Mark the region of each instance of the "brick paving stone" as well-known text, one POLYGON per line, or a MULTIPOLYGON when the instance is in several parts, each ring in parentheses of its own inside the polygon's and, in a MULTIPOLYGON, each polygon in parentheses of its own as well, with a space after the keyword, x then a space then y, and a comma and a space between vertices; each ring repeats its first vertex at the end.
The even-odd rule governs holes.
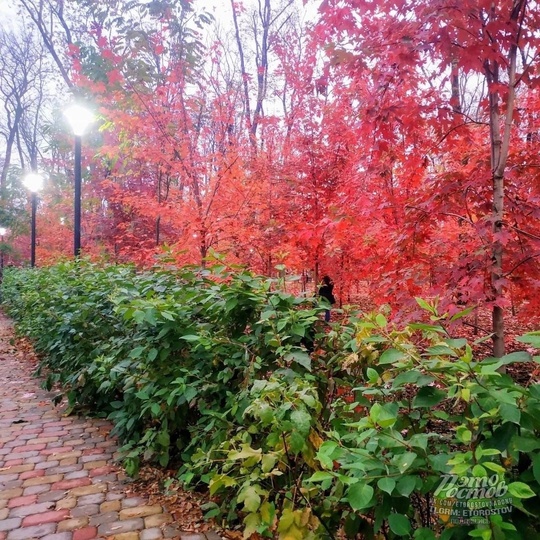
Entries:
POLYGON ((70 465, 58 466, 51 469, 50 469, 49 473, 52 474, 62 474, 69 473, 77 471, 79 471, 83 468, 81 464, 76 463, 72 465, 70 465))
POLYGON ((163 513, 161 514, 156 514, 149 516, 144 519, 145 523, 145 527, 148 528, 160 527, 164 525, 169 524, 174 520, 171 515, 167 513, 163 513))
POLYGON ((21 528, 14 530, 10 531, 7 536, 7 540, 28 540, 36 538, 41 538, 48 534, 53 534, 56 529, 56 523, 48 523, 41 525, 21 528))
POLYGON ((32 464, 20 464, 22 465, 18 465, 7 468, 5 470, 1 471, 0 472, 0 481, 3 474, 10 474, 26 472, 32 470, 34 468, 32 464))
POLYGON ((31 478, 23 482, 23 487, 26 488, 31 486, 35 486, 47 484, 53 484, 60 483, 63 477, 60 473, 55 475, 46 475, 34 478, 31 478))
POLYGON ((123 532, 131 532, 143 529, 145 524, 141 518, 131 519, 132 520, 115 521, 108 523, 103 524, 98 527, 99 534, 107 536, 119 534, 123 532))
POLYGON ((114 534, 114 540, 140 540, 140 536, 138 532, 129 532, 127 533, 114 534))
POLYGON ((61 490, 57 490, 55 491, 51 491, 38 495, 38 502, 44 502, 48 501, 55 502, 61 500, 65 495, 65 491, 61 490))
POLYGON ((121 505, 120 501, 105 501, 107 502, 103 502, 100 506, 100 512, 104 513, 109 512, 117 512, 121 509, 121 505))
POLYGON ((95 504, 94 505, 76 506, 71 509, 71 516, 74 517, 89 516, 93 516, 99 514, 99 505, 95 504))
POLYGON ((98 531, 96 527, 85 527, 85 528, 77 530, 73 532, 73 540, 93 540, 97 538, 98 531))
POLYGON ((19 474, 6 474, 0 477, 0 485, 4 486, 8 483, 18 480, 20 476, 19 474))
POLYGON ((38 514, 45 512, 51 509, 54 505, 49 502, 45 502, 40 504, 38 503, 22 506, 17 507, 10 510, 10 517, 23 517, 31 515, 38 514))
POLYGON ((74 488, 82 487, 83 486, 87 486, 91 484, 91 480, 88 478, 79 478, 81 479, 76 479, 60 481, 55 482, 52 486, 52 489, 57 490, 57 489, 70 490, 74 488))
POLYGON ((23 464, 24 460, 22 459, 14 459, 12 460, 6 460, 2 465, 2 467, 9 467, 17 465, 23 464))
POLYGON ((90 518, 90 525, 99 526, 107 523, 118 522, 119 517, 117 512, 109 512, 105 513, 100 513, 95 515, 90 518))
POLYGON ((78 500, 74 497, 65 497, 56 502, 56 509, 59 509, 66 508, 70 509, 76 506, 78 500))
POLYGON ((104 502, 105 498, 105 494, 103 493, 93 493, 95 494, 84 495, 79 497, 78 500, 78 504, 81 505, 96 504, 100 504, 104 502))
POLYGON ((14 518, 5 519, 1 521, 0 522, 0 531, 8 531, 19 528, 20 527, 22 522, 22 518, 18 517, 12 517, 14 518))
POLYGON ((59 461, 60 466, 73 465, 77 463, 77 458, 75 457, 69 457, 71 458, 66 458, 60 459, 60 463, 59 461))
POLYGON ((23 488, 12 488, 14 489, 4 490, 0 490, 0 499, 9 499, 17 497, 22 496, 23 492, 23 488))
POLYGON ((52 461, 46 461, 40 462, 35 465, 36 470, 45 469, 43 470, 48 469, 56 467, 59 465, 59 461, 55 460, 50 460, 52 461))
POLYGON ((56 533, 44 536, 39 540, 72 540, 72 536, 71 532, 59 532, 61 533, 56 533))
POLYGON ((82 516, 84 517, 73 518, 58 522, 57 531, 72 531, 77 529, 81 529, 87 526, 90 518, 82 516))
POLYGON ((85 462, 83 468, 87 470, 103 468, 107 466, 109 462, 105 460, 98 460, 94 461, 85 462))
POLYGON ((22 524, 23 527, 28 527, 47 523, 58 522, 64 520, 69 514, 69 509, 63 509, 61 510, 57 510, 51 511, 30 515, 24 518, 22 524))
POLYGON ((140 532, 140 540, 160 540, 163 538, 162 534, 161 529, 157 528, 152 528, 148 529, 148 528, 140 532))
POLYGON ((50 491, 51 484, 43 484, 41 485, 35 485, 27 487, 24 489, 23 494, 24 496, 28 495, 39 494, 49 491, 50 491))
POLYGON ((107 483, 117 482, 117 475, 118 474, 114 473, 113 474, 98 476, 92 477, 94 483, 100 483, 109 482, 107 483))
POLYGON ((126 497, 122 502, 122 507, 125 508, 132 508, 138 506, 144 505, 146 503, 146 499, 136 496, 129 496, 131 497, 126 497))
POLYGON ((155 505, 151 506, 145 505, 131 508, 127 508, 120 511, 119 514, 121 520, 130 519, 140 517, 146 517, 152 515, 158 514, 162 514, 164 509, 159 505, 155 505))
POLYGON ((70 480, 79 478, 83 478, 88 476, 88 471, 82 470, 77 470, 70 473, 65 474, 64 476, 64 480, 70 480))
POLYGON ((77 487, 70 490, 70 494, 77 497, 87 495, 104 492, 107 489, 105 485, 97 484, 86 485, 88 486, 77 487))
POLYGON ((20 480, 24 480, 36 477, 40 477, 45 476, 45 470, 31 470, 33 471, 28 471, 20 474, 19 477, 20 480))

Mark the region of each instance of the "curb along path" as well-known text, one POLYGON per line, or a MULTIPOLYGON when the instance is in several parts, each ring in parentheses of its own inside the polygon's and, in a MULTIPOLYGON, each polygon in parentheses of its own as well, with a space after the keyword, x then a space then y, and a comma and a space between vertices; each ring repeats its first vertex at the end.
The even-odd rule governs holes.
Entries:
POLYGON ((166 539, 189 540, 220 540, 216 533, 182 533, 174 526, 172 517, 161 505, 150 505, 147 499, 125 492, 124 474, 113 466, 113 456, 117 449, 116 441, 107 436, 112 426, 108 421, 73 417, 62 417, 50 400, 51 395, 39 387, 40 381, 32 376, 33 366, 19 360, 10 342, 13 334, 11 321, 0 311, 0 540, 89 540, 96 539, 119 540, 143 540, 166 539))

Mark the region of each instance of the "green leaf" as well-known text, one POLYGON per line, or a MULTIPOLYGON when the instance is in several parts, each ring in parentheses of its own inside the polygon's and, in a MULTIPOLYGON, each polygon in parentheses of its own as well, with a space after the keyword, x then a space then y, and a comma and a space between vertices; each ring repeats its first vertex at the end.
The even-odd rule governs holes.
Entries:
POLYGON ((409 519, 405 515, 401 514, 392 514, 388 517, 388 521, 391 531, 395 534, 399 536, 404 536, 409 534, 411 530, 411 525, 409 519))
POLYGON ((432 529, 424 528, 420 528, 415 531, 414 535, 414 539, 417 540, 436 540, 436 538, 435 534, 432 529))
POLYGON ((473 530, 469 532, 469 536, 475 538, 480 538, 483 540, 490 540, 492 537, 492 531, 489 529, 484 527, 482 528, 473 530))
POLYGON ((383 477, 385 478, 380 478, 377 483, 377 486, 383 491, 389 494, 391 494, 396 485, 396 482, 394 478, 390 477, 383 477))
POLYGON ((378 365, 392 364, 406 358, 406 356, 403 352, 398 350, 394 348, 391 348, 384 351, 380 357, 378 361, 378 365))
POLYGON ((243 531, 246 538, 248 538, 255 533, 256 533, 261 521, 261 517, 259 513, 248 513, 244 519, 244 524, 245 526, 243 531))
POLYGON ((435 345, 428 348, 426 352, 430 356, 447 356, 458 357, 458 354, 451 348, 445 345, 435 345))
POLYGON ((140 346, 135 348, 130 352, 129 357, 134 359, 137 358, 141 357, 143 352, 145 351, 146 347, 142 346, 140 346))
POLYGON ((513 482, 508 485, 508 491, 511 495, 516 497, 520 499, 524 499, 534 497, 536 496, 535 492, 526 484, 522 482, 513 482))
POLYGON ((248 459, 249 458, 256 457, 260 458, 262 454, 262 449, 255 449, 251 448, 249 444, 247 443, 242 445, 242 449, 239 451, 230 451, 227 457, 230 460, 248 459))
POLYGON ((450 319, 452 322, 466 316, 473 311, 473 310, 477 308, 474 306, 473 307, 469 307, 453 315, 450 319))
POLYGON ((445 330, 442 326, 438 325, 431 325, 423 323, 412 323, 408 325, 410 329, 420 330, 437 333, 444 334, 447 332, 445 330))
POLYGON ((295 409, 291 414, 291 421, 293 422, 294 426, 302 435, 307 436, 310 430, 311 426, 311 415, 302 409, 295 409))
POLYGON ((504 421, 512 422, 519 425, 521 418, 521 411, 515 405, 506 403, 502 403, 499 408, 500 413, 501 417, 504 421))
POLYGON ((294 362, 305 368, 307 371, 311 371, 312 367, 311 366, 311 360, 310 356, 307 352, 303 351, 292 351, 285 356, 285 360, 289 362, 294 362))
POLYGON ((486 468, 498 474, 502 474, 503 476, 506 472, 506 469, 502 466, 496 463, 492 462, 483 462, 482 465, 486 468))
POLYGON ((407 497, 413 492, 416 486, 417 480, 417 476, 404 476, 399 479, 397 486, 397 490, 400 495, 407 497))
POLYGON ((446 392, 431 386, 427 386, 420 388, 417 394, 413 401, 413 407, 416 408, 428 407, 429 408, 433 407, 437 405, 446 398, 446 392))
POLYGON ((238 502, 244 502, 244 508, 249 512, 255 512, 259 509, 261 502, 261 498, 256 489, 255 486, 250 486, 241 491, 238 496, 238 502))
POLYGON ((516 340, 520 342, 529 344, 536 348, 540 349, 540 331, 534 331, 515 338, 516 340))
POLYGON ((371 407, 369 415, 373 422, 380 426, 384 428, 390 427, 394 425, 397 419, 398 411, 398 403, 387 403, 383 405, 376 403, 371 407))
POLYGON ((467 340, 463 338, 459 338, 461 339, 445 339, 444 342, 450 347, 454 349, 460 349, 466 346, 467 342, 467 340))
POLYGON ((366 373, 369 382, 373 384, 374 384, 378 381, 379 377, 379 376, 378 372, 374 369, 370 367, 368 367, 366 373))
POLYGON ((402 475, 406 470, 410 468, 416 458, 416 454, 411 452, 406 452, 406 453, 395 456, 391 460, 393 464, 397 467, 402 475))
POLYGON ((262 472, 267 473, 271 471, 274 467, 278 459, 276 455, 270 454, 264 454, 262 457, 262 461, 261 468, 262 472))
POLYGON ((508 365, 513 363, 530 362, 531 360, 531 356, 528 352, 524 351, 516 351, 503 356, 499 359, 504 365, 508 365))
POLYGON ((316 471, 308 480, 308 481, 313 482, 320 482, 331 479, 335 478, 335 475, 329 472, 323 471, 316 471))
POLYGON ((357 511, 366 508, 371 505, 372 500, 374 492, 373 488, 363 482, 358 482, 349 487, 346 498, 352 508, 357 511))
POLYGON ((415 299, 419 306, 430 313, 435 314, 433 306, 432 306, 427 302, 423 299, 419 297, 415 297, 415 299))
POLYGON ((512 441, 515 448, 521 452, 528 453, 532 452, 540 448, 540 440, 531 437, 519 436, 515 436, 512 441))
POLYGON ((179 337, 182 339, 186 341, 191 342, 199 341, 201 338, 201 336, 197 335, 184 335, 179 337))
POLYGON ((289 438, 290 449, 295 455, 300 453, 304 449, 305 445, 306 437, 297 431, 293 431, 289 438))

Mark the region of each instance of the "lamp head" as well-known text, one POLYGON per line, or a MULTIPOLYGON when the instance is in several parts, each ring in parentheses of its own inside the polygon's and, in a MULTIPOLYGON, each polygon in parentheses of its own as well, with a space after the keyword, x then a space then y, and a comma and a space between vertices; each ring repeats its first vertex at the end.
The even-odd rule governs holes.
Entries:
POLYGON ((94 120, 94 116, 91 111, 82 106, 77 104, 73 104, 64 111, 64 114, 73 131, 76 136, 83 136, 87 128, 94 120))
POLYGON ((26 188, 33 193, 36 193, 42 189, 43 185, 43 176, 36 172, 27 174, 24 178, 23 183, 26 188))

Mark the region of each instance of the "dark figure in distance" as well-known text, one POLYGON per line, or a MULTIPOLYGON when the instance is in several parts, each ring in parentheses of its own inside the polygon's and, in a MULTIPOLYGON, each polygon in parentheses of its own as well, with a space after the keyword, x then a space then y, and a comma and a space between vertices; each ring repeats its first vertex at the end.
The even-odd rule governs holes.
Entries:
MULTIPOLYGON (((336 300, 333 294, 334 283, 328 275, 325 275, 322 280, 322 284, 318 292, 319 296, 326 298, 331 305, 335 304, 336 300)), ((325 310, 325 321, 328 322, 330 321, 330 309, 325 310)))

